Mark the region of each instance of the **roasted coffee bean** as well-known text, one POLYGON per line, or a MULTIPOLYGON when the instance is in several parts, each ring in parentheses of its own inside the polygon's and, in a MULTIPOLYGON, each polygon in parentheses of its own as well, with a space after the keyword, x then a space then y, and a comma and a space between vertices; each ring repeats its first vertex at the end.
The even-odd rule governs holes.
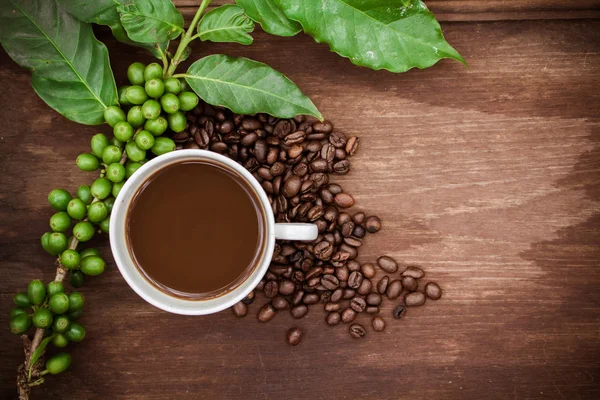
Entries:
POLYGON ((275 296, 271 301, 271 303, 276 310, 285 310, 289 308, 291 308, 287 299, 281 296, 275 296))
POLYGON ((385 321, 382 317, 377 316, 372 318, 372 326, 373 330, 377 332, 381 332, 384 330, 386 326, 385 321))
POLYGON ((303 131, 297 131, 292 133, 291 133, 284 137, 283 141, 286 146, 291 146, 295 144, 302 143, 305 139, 307 134, 303 131))
POLYGON ((314 253, 317 258, 321 260, 328 260, 331 256, 333 252, 333 244, 327 241, 322 241, 315 245, 314 249, 314 253))
POLYGON ((415 266, 408 266, 407 268, 402 274, 403 277, 411 277, 415 279, 419 279, 423 277, 425 275, 424 271, 420 268, 415 266))
POLYGON ((345 243, 344 243, 339 246, 340 251, 346 252, 349 254, 348 257, 349 260, 355 260, 358 255, 357 249, 354 247, 350 246, 345 243))
POLYGON ((323 216, 324 219, 329 222, 333 222, 337 220, 338 212, 336 208, 332 206, 329 206, 325 208, 325 210, 323 216))
POLYGON ((285 265, 273 264, 269 267, 269 271, 276 275, 280 276, 286 272, 290 267, 289 267, 285 265))
POLYGON ((424 293, 420 292, 410 292, 412 293, 407 293, 404 297, 404 302, 407 307, 416 306, 420 306, 424 304, 426 300, 426 297, 424 293))
POLYGON ((359 297, 354 297, 350 302, 350 306, 355 312, 359 313, 365 310, 366 306, 366 303, 364 299, 359 297))
POLYGON ((255 293, 256 292, 252 291, 241 300, 244 304, 248 305, 253 303, 255 298, 255 293))
POLYGON ((335 238, 333 234, 334 233, 327 233, 323 235, 323 238, 328 241, 328 242, 333 243, 335 242, 335 238))
POLYGON ((406 276, 402 278, 402 286, 407 290, 411 292, 417 291, 418 287, 418 282, 415 278, 408 276, 406 276))
POLYGON ((279 162, 275 162, 270 168, 270 171, 273 176, 279 176, 283 175, 286 171, 286 168, 284 164, 278 161, 279 162))
POLYGON ((300 156, 303 152, 304 149, 302 145, 296 144, 295 144, 288 149, 288 157, 291 159, 295 159, 300 156))
POLYGON ((361 225, 365 222, 366 216, 364 212, 358 212, 354 214, 352 218, 355 223, 359 225, 361 225))
POLYGON ((198 149, 202 148, 193 141, 189 141, 185 143, 183 148, 186 149, 198 149))
POLYGON ((294 306, 294 307, 290 309, 290 313, 294 319, 299 319, 305 316, 308 312, 308 307, 305 305, 300 305, 294 306))
MULTIPOLYGON (((313 183, 313 187, 318 188, 322 187, 328 183, 329 179, 328 175, 324 173, 320 173, 316 172, 318 173, 313 173, 310 175, 310 179, 311 179, 313 183)), ((334 198, 334 203, 335 201, 335 196, 334 198)))
POLYGON ((314 182, 311 180, 304 180, 301 186, 300 193, 304 193, 303 194, 307 193, 313 189, 314 187, 314 182))
MULTIPOLYGON (((292 281, 285 279, 287 280, 281 280, 279 283, 279 288, 278 290, 280 294, 285 295, 291 295, 294 291, 295 285, 292 281)), ((290 272, 291 274, 291 269, 290 272)))
MULTIPOLYGON (((326 188, 334 195, 344 192, 343 191, 340 185, 336 184, 331 184, 326 188)), ((344 222, 346 221, 344 221, 340 223, 340 225, 344 222)), ((346 214, 345 212, 344 214, 346 214)), ((348 216, 349 218, 349 215, 348 216)))
POLYGON ((325 304, 324 309, 325 311, 330 312, 338 311, 341 309, 341 305, 340 303, 336 303, 330 302, 325 304))
POLYGON ((400 319, 404 317, 406 313, 406 308, 404 304, 400 304, 393 309, 392 313, 394 318, 396 319, 400 319))
POLYGON ((330 134, 329 138, 329 142, 334 146, 337 148, 344 148, 347 142, 347 140, 344 134, 340 132, 334 132, 330 134))
MULTIPOLYGON (((327 189, 321 189, 321 192, 320 190, 319 194, 322 200, 325 204, 329 204, 333 203, 333 198, 334 200, 333 194, 327 189)), ((336 210, 336 216, 337 214, 337 208, 336 210)))
POLYGON ((398 269, 398 265, 396 261, 392 258, 388 256, 382 256, 378 258, 377 262, 380 268, 389 273, 395 273, 398 269))
POLYGON ((294 306, 300 304, 302 301, 304 295, 304 291, 300 290, 299 290, 295 292, 292 297, 292 303, 294 306))
POLYGON ((330 302, 331 296, 333 292, 331 290, 327 290, 325 287, 321 287, 323 288, 319 289, 323 291, 320 296, 320 301, 321 303, 325 303, 330 302))
POLYGON ((289 120, 281 120, 275 125, 273 133, 276 137, 282 138, 289 134, 292 130, 292 125, 289 120))
POLYGON ((308 211, 307 216, 308 220, 312 222, 313 221, 315 221, 320 218, 324 215, 324 212, 323 207, 319 206, 314 206, 308 211))
POLYGON ((269 168, 264 167, 260 167, 259 169, 258 167, 257 173, 259 176, 261 178, 265 180, 271 180, 273 179, 273 175, 271 173, 269 168))
POLYGON ((300 162, 293 167, 292 172, 296 175, 300 177, 302 177, 306 175, 308 171, 308 165, 304 162, 300 162))
POLYGON ((344 208, 348 208, 353 206, 355 201, 353 197, 346 193, 340 193, 334 196, 334 203, 339 207, 344 208))
POLYGON ((353 231, 352 230, 352 235, 358 238, 363 238, 366 234, 366 230, 360 225, 356 225, 353 231))
POLYGON ((328 266, 323 268, 323 274, 326 275, 333 275, 335 272, 335 268, 331 266, 328 266))
POLYGON ((317 198, 315 193, 305 193, 300 195, 299 199, 304 202, 310 203, 315 202, 315 206, 319 207, 321 206, 314 201, 317 199, 317 198))
POLYGON ((357 293, 361 294, 362 295, 366 295, 371 292, 372 286, 372 282, 368 279, 363 279, 358 289, 357 288, 357 293))
POLYGON ((283 180, 283 177, 281 176, 277 176, 277 177, 273 179, 273 194, 275 195, 279 195, 280 193, 281 188, 283 180))
POLYGON ((362 245, 362 241, 360 239, 352 237, 345 237, 343 240, 344 243, 350 246, 354 247, 358 247, 362 245))
POLYGON ((315 266, 308 271, 305 276, 305 279, 311 279, 319 276, 322 275, 323 271, 323 268, 320 266, 315 266))
POLYGON ((264 279, 266 279, 268 281, 273 281, 277 280, 277 276, 271 272, 269 271, 268 270, 266 274, 265 272, 264 279))
POLYGON ((262 291, 263 290, 266 283, 266 280, 264 279, 262 279, 257 285, 255 289, 256 290, 262 291))
POLYGON ((332 168, 334 172, 340 175, 343 175, 348 173, 350 169, 350 162, 347 160, 342 160, 333 164, 332 168))
POLYGON ((319 284, 320 286, 320 278, 318 277, 314 277, 316 278, 311 278, 307 280, 306 281, 307 286, 312 288, 316 288, 319 284))
POLYGON ((387 275, 383 277, 382 277, 377 284, 377 290, 379 293, 380 294, 385 294, 390 280, 388 276, 387 275))
POLYGON ((427 296, 428 297, 433 300, 436 300, 442 297, 442 291, 440 287, 437 283, 433 282, 430 282, 425 285, 425 292, 427 296))
POLYGON ((297 283, 301 283, 305 281, 305 276, 303 271, 295 270, 292 275, 292 281, 296 282, 297 283))
POLYGON ((314 160, 309 164, 309 170, 312 172, 326 172, 328 169, 328 164, 326 160, 321 158, 318 158, 314 160))
POLYGON ((333 275, 324 275, 321 279, 321 284, 329 290, 335 290, 339 285, 339 280, 333 275))
POLYGON ((276 309, 269 303, 267 303, 259 309, 259 311, 257 315, 258 320, 261 322, 267 322, 271 320, 275 317, 276 313, 276 309))
POLYGON ((312 124, 312 128, 314 132, 325 133, 331 133, 333 129, 333 126, 331 122, 327 121, 319 122, 321 121, 317 121, 312 124))
POLYGON ((374 277, 376 273, 375 266, 370 263, 366 263, 361 265, 361 272, 363 276, 370 279, 374 277))
POLYGON ((348 323, 353 321, 356 317, 357 313, 351 308, 347 308, 343 310, 341 314, 341 318, 344 323, 348 323))
MULTIPOLYGON (((343 241, 343 237, 339 231, 337 230, 336 229, 333 233, 335 238, 334 243, 337 245, 342 243, 343 241)), ((335 224, 333 224, 334 229, 335 228, 335 224)))
POLYGON ((351 324, 349 328, 349 332, 352 337, 356 339, 358 339, 363 338, 366 334, 367 332, 365 328, 360 324, 351 324))
MULTIPOLYGON (((241 138, 240 143, 243 146, 247 147, 251 146, 257 141, 258 137, 257 133, 252 132, 250 133, 245 135, 241 138)), ((255 155, 256 157, 256 153, 255 151, 255 155)), ((258 161, 261 162, 261 160, 258 161)), ((266 157, 265 160, 266 162, 266 157)))
POLYGON ((331 312, 327 315, 326 320, 327 324, 331 326, 337 325, 341 321, 341 317, 339 312, 331 312))
POLYGON ((348 221, 343 224, 341 229, 341 233, 343 237, 350 237, 352 234, 355 228, 355 226, 354 222, 350 221, 348 221))
POLYGON ((299 328, 291 328, 287 333, 286 338, 289 345, 295 346, 299 344, 302 338, 303 334, 301 329, 299 328))
POLYGON ((341 281, 347 281, 349 276, 349 271, 347 267, 348 266, 343 265, 342 267, 337 268, 335 274, 337 278, 341 281))
POLYGON ((224 142, 231 145, 232 144, 236 144, 240 142, 241 136, 240 134, 236 132, 233 132, 223 136, 223 142, 224 142))
POLYGON ((277 210, 280 212, 284 213, 287 211, 288 207, 287 198, 283 195, 281 195, 277 197, 277 210))
POLYGON ((330 301, 333 303, 337 303, 342 299, 343 295, 343 289, 341 288, 337 288, 339 289, 334 290, 332 294, 331 293, 330 301))
POLYGON ((369 293, 366 298, 367 305, 368 304, 372 306, 378 306, 380 305, 382 301, 382 297, 380 294, 376 293, 372 292, 374 293, 369 293))
POLYGON ((183 132, 174 133, 171 137, 172 140, 177 143, 183 143, 187 142, 190 137, 190 133, 186 131, 181 131, 183 132))
POLYGON ((244 168, 246 168, 249 172, 253 172, 258 169, 259 165, 258 161, 254 158, 250 158, 245 162, 243 164, 244 168))
POLYGON ((228 148, 227 144, 222 142, 215 142, 211 144, 210 149, 215 152, 220 153, 224 153, 228 148))
POLYGON ((335 157, 335 148, 332 144, 326 143, 322 148, 320 154, 320 158, 328 163, 334 162, 333 161, 335 157))
POLYGON ((248 309, 246 304, 244 302, 240 301, 232 306, 233 313, 238 317, 244 317, 247 313, 248 309))
POLYGON ((242 124, 241 123, 242 128, 248 131, 253 131, 261 127, 262 125, 259 121, 253 118, 248 117, 243 119, 242 124))
POLYGON ((374 314, 378 314, 380 312, 380 308, 377 306, 368 306, 365 310, 366 313, 374 315, 374 314))
POLYGON ((274 280, 269 280, 265 285, 263 290, 264 292, 266 297, 271 298, 275 297, 278 293, 278 285, 276 281, 274 280))
POLYGON ((307 305, 317 304, 319 301, 319 295, 318 295, 314 293, 306 293, 303 297, 302 302, 307 305))
POLYGON ((282 193, 285 197, 289 198, 293 197, 298 194, 302 183, 302 179, 295 175, 293 175, 285 181, 283 186, 282 193))
POLYGON ((389 282, 388 286, 386 290, 386 296, 390 299, 395 299, 399 297, 403 289, 402 284, 400 280, 394 280, 390 282, 389 282))
POLYGON ((346 265, 348 268, 350 272, 359 271, 360 271, 361 265, 357 261, 351 260, 352 261, 348 261, 346 265))
POLYGON ((381 228, 381 223, 380 219, 376 216, 369 216, 366 220, 365 224, 366 230, 370 233, 374 233, 378 232, 381 228))
POLYGON ((343 292, 343 299, 346 300, 350 299, 354 297, 356 293, 355 290, 351 289, 344 289, 343 292))
POLYGON ((272 165, 277 161, 279 154, 278 150, 274 147, 270 147, 267 152, 266 158, 266 162, 268 165, 272 165))
POLYGON ((353 289, 358 289, 360 286, 363 280, 363 278, 362 274, 358 271, 353 271, 350 275, 348 279, 348 286, 353 289))

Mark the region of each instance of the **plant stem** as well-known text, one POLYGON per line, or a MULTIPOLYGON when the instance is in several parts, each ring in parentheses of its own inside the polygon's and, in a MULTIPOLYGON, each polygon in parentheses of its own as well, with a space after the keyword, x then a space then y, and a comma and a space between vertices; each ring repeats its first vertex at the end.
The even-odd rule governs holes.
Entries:
POLYGON ((184 35, 182 35, 181 39, 176 52, 172 59, 168 69, 165 75, 165 78, 172 76, 180 62, 182 61, 182 56, 189 43, 194 40, 197 36, 193 36, 194 31, 203 13, 206 9, 212 0, 203 0, 199 7, 192 21, 184 35))

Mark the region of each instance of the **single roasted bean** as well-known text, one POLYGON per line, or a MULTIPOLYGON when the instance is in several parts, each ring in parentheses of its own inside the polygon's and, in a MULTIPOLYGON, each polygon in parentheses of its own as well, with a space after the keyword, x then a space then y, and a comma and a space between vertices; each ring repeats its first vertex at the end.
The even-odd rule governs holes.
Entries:
POLYGON ((327 274, 329 275, 324 275, 321 279, 321 284, 329 290, 335 290, 339 285, 339 280, 333 275, 327 274))
POLYGON ((324 310, 328 312, 339 311, 341 307, 341 305, 342 304, 338 303, 328 302, 330 303, 326 303, 324 307, 324 310))
POLYGON ((370 263, 366 263, 361 265, 361 272, 363 276, 370 279, 374 277, 376 273, 375 266, 370 263))
POLYGON ((269 280, 265 285, 263 290, 265 294, 266 297, 271 298, 275 297, 278 293, 278 285, 276 281, 274 280, 269 280))
POLYGON ((428 297, 433 300, 436 300, 442 297, 442 290, 438 284, 434 282, 430 282, 425 285, 425 292, 427 296, 428 297))
POLYGON ((379 332, 383 331, 384 330, 386 326, 385 321, 382 317, 377 316, 372 318, 372 326, 374 331, 379 332))
POLYGON ((241 125, 243 129, 244 129, 248 131, 252 131, 257 129, 261 127, 262 125, 259 121, 253 118, 244 118, 241 125))
POLYGON ((337 278, 341 281, 347 281, 349 276, 349 271, 347 267, 347 266, 344 265, 343 267, 337 268, 335 273, 337 278))
POLYGON ((339 250, 342 251, 346 252, 349 254, 348 259, 351 260, 355 260, 358 255, 357 249, 354 247, 350 246, 345 243, 344 243, 340 245, 339 250))
POLYGON ((424 293, 420 292, 413 292, 406 294, 404 297, 404 301, 405 305, 409 307, 412 306, 420 306, 424 304, 426 300, 426 297, 424 293))
POLYGON ((407 290, 411 292, 417 291, 418 287, 418 282, 415 278, 408 276, 406 276, 402 278, 402 286, 407 290))
POLYGON ((351 289, 344 289, 343 294, 343 299, 347 300, 352 298, 354 297, 356 293, 355 290, 351 289))
POLYGON ((363 279, 358 289, 357 290, 358 293, 362 295, 366 295, 371 292, 372 286, 372 282, 368 279, 363 279))
POLYGON ((362 338, 367 335, 366 334, 367 332, 365 328, 360 324, 352 324, 349 328, 349 332, 352 337, 356 339, 358 339, 362 338))
POLYGON ((347 140, 344 134, 336 131, 336 132, 331 133, 329 137, 329 142, 337 148, 344 148, 347 142, 347 140))
POLYGON ((269 302, 259 309, 259 311, 257 317, 260 322, 267 322, 271 320, 275 317, 276 313, 276 310, 269 302))
POLYGON ((224 134, 228 134, 229 133, 233 130, 235 126, 232 120, 227 120, 220 123, 219 129, 220 133, 224 134))
POLYGON ((314 248, 314 253, 317 258, 321 260, 328 260, 331 256, 333 252, 333 244, 327 241, 320 241, 314 248))
POLYGON ((382 301, 382 297, 380 294, 376 293, 372 292, 374 293, 369 293, 366 298, 367 305, 368 304, 372 306, 378 306, 380 305, 382 301))
POLYGON ((363 278, 362 274, 358 271, 353 271, 350 275, 348 279, 348 286, 353 289, 358 289, 360 286, 363 280, 363 278))
POLYGON ((364 212, 358 212, 354 214, 352 218, 354 222, 358 225, 362 225, 365 222, 366 216, 364 212))
POLYGON ((278 195, 280 194, 281 186, 282 186, 283 178, 282 176, 277 176, 273 181, 273 195, 278 195))
POLYGON ((279 162, 275 162, 270 168, 270 171, 273 176, 279 176, 283 175, 286 171, 286 168, 284 164, 278 161, 279 162))
POLYGON ((314 132, 325 133, 331 133, 333 129, 333 126, 331 122, 327 121, 319 122, 321 121, 317 121, 312 124, 312 128, 314 132))
POLYGON ((304 149, 302 145, 296 144, 295 144, 288 149, 288 157, 291 159, 295 159, 300 156, 303 152, 304 149))
POLYGON ((350 306, 355 312, 359 313, 365 310, 366 306, 366 303, 364 299, 360 297, 354 297, 350 302, 350 306))
POLYGON ((338 174, 343 175, 348 173, 350 169, 350 162, 347 160, 342 160, 333 164, 332 168, 334 172, 338 174))
POLYGON ((337 206, 343 208, 348 208, 353 206, 355 201, 353 197, 346 193, 338 193, 338 194, 334 196, 334 201, 337 206))
POLYGON ((374 314, 378 314, 380 312, 380 308, 377 306, 368 306, 365 310, 366 313, 374 315, 374 314))
POLYGON ((335 207, 331 206, 327 206, 325 210, 323 217, 326 221, 330 222, 337 221, 338 211, 335 207))
POLYGON ((330 302, 331 296, 333 292, 323 287, 322 289, 323 291, 320 296, 320 302, 325 303, 330 302))
MULTIPOLYGON (((290 295, 294 292, 295 286, 295 284, 291 281, 286 279, 280 281, 278 290, 280 294, 285 295, 290 295)), ((291 274, 291 270, 290 268, 290 272, 291 274)))
POLYGON ((311 172, 326 172, 328 169, 328 164, 326 160, 322 158, 319 158, 314 160, 309 164, 309 168, 311 172))
POLYGON ((331 312, 327 315, 326 320, 327 324, 331 326, 337 325, 341 320, 341 317, 339 312, 331 312))
POLYGON ((356 317, 357 313, 351 308, 347 308, 343 310, 341 314, 341 318, 344 323, 348 323, 353 321, 356 317))
POLYGON ((308 165, 304 162, 300 162, 293 167, 292 172, 296 175, 300 177, 302 177, 307 174, 308 170, 308 165))
POLYGON ((389 282, 388 286, 386 290, 386 296, 390 299, 395 299, 399 297, 403 289, 402 284, 400 280, 394 280, 390 282, 389 282))
POLYGON ((381 223, 380 219, 376 216, 370 216, 366 219, 365 226, 366 230, 370 233, 374 233, 378 232, 381 228, 381 223))
POLYGON ((402 274, 403 277, 411 277, 415 279, 419 279, 423 277, 425 275, 424 271, 420 268, 415 266, 408 266, 407 268, 402 274))
POLYGON ((326 275, 333 275, 335 272, 335 268, 331 266, 327 266, 323 268, 323 274, 326 275))
POLYGON ((292 298, 292 303, 294 306, 300 304, 302 301, 304 295, 304 291, 300 290, 296 292, 295 292, 292 298))
POLYGON ((299 328, 291 328, 287 333, 286 337, 287 339, 288 344, 295 346, 299 344, 302 338, 303 333, 301 329, 299 328))
POLYGON ((308 279, 306 282, 307 286, 312 288, 316 288, 320 283, 320 278, 318 277, 313 277, 315 278, 308 279))
POLYGON ((319 301, 319 295, 318 295, 315 293, 306 293, 303 297, 302 302, 307 305, 317 304, 319 301))
POLYGON ((271 180, 273 179, 273 175, 271 173, 269 168, 264 167, 260 167, 259 169, 258 167, 257 173, 259 177, 265 180, 271 180))
POLYGON ((256 292, 252 291, 250 293, 241 300, 244 304, 248 305, 253 303, 255 298, 255 293, 256 292))
POLYGON ((284 137, 283 141, 286 146, 292 146, 292 145, 300 143, 304 141, 306 137, 306 133, 303 131, 298 131, 291 133, 284 137))
POLYGON ((274 147, 270 147, 267 152, 266 158, 266 162, 268 165, 272 165, 277 161, 279 154, 278 150, 274 147))
POLYGON ((282 192, 285 197, 290 198, 295 196, 299 193, 302 182, 302 180, 299 176, 295 175, 292 175, 291 177, 284 182, 284 186, 283 187, 282 192))
POLYGON ((344 243, 352 247, 358 247, 362 245, 362 241, 360 239, 353 237, 345 237, 343 240, 344 243))
POLYGON ((360 271, 361 267, 360 263, 356 262, 358 261, 351 260, 349 261, 348 261, 346 265, 349 271, 352 272, 356 271, 360 271))
POLYGON ((290 309, 290 313, 294 319, 299 319, 303 317, 308 313, 308 309, 306 305, 300 305, 294 306, 294 307, 290 309))
POLYGON ((234 313, 237 317, 243 317, 246 315, 248 310, 247 306, 244 302, 240 301, 232 306, 232 309, 234 313))
POLYGON ((322 275, 323 271, 323 268, 320 266, 317 266, 313 267, 309 270, 308 271, 305 276, 305 279, 311 279, 319 276, 322 275))
POLYGON ((281 120, 275 125, 273 133, 276 137, 282 138, 289 134, 292 130, 292 126, 291 121, 283 119, 285 120, 281 120))
POLYGON ((334 290, 330 298, 330 301, 334 303, 338 303, 342 298, 343 296, 343 289, 341 288, 337 288, 339 289, 334 290))
POLYGON ((247 134, 241 138, 240 143, 242 146, 249 147, 253 145, 257 140, 259 136, 254 132, 252 132, 247 134))
POLYGON ((281 296, 275 296, 271 301, 271 303, 276 310, 285 310, 289 308, 290 308, 290 306, 288 300, 281 296))
POLYGON ((389 273, 393 273, 397 271, 398 269, 398 265, 396 261, 392 258, 388 256, 382 256, 378 258, 377 262, 380 268, 389 273))
POLYGON ((394 318, 396 319, 400 319, 404 317, 406 313, 406 308, 404 304, 400 304, 393 309, 392 313, 394 318))
POLYGON ((363 238, 366 234, 366 230, 360 225, 356 225, 353 231, 352 230, 352 235, 358 238, 363 238))
POLYGON ((359 140, 356 136, 354 136, 347 140, 347 142, 345 148, 346 153, 352 156, 355 154, 358 148, 359 140))
POLYGON ((264 279, 262 279, 257 285, 255 289, 256 290, 262 291, 263 290, 266 283, 266 280, 264 279))
POLYGON ((314 206, 308 211, 307 216, 309 221, 315 221, 320 218, 324 215, 324 212, 323 207, 319 206, 314 206))

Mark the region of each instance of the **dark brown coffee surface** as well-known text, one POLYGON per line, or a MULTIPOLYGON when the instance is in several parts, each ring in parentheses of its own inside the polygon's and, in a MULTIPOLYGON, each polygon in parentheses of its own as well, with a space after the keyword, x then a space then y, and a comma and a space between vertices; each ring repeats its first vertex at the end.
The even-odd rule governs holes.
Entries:
POLYGON ((168 289, 191 294, 205 293, 227 287, 243 274, 246 269, 253 266, 263 240, 261 215, 255 198, 248 187, 234 174, 218 166, 202 162, 185 162, 166 167, 155 174, 140 188, 133 201, 127 216, 127 226, 130 251, 138 266, 151 280, 168 289))

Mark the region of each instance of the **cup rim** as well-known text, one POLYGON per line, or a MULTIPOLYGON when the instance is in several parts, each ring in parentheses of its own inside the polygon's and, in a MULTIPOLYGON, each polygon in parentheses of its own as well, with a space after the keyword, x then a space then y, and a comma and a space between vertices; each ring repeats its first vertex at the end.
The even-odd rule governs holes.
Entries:
POLYGON ((126 181, 115 201, 111 215, 109 233, 111 251, 116 264, 121 274, 129 286, 141 297, 154 306, 168 312, 185 315, 202 315, 216 313, 232 306, 240 301, 254 289, 267 271, 272 257, 275 241, 275 222, 273 213, 266 194, 263 188, 250 172, 234 161, 220 154, 200 149, 185 149, 171 152, 154 158, 143 165, 126 181), (238 286, 220 296, 207 299, 188 299, 171 296, 159 289, 148 280, 136 266, 130 254, 126 237, 126 214, 132 201, 140 186, 152 175, 157 171, 169 165, 188 160, 206 160, 222 164, 238 173, 252 188, 255 192, 265 215, 265 237, 263 253, 258 265, 254 269, 238 286))

